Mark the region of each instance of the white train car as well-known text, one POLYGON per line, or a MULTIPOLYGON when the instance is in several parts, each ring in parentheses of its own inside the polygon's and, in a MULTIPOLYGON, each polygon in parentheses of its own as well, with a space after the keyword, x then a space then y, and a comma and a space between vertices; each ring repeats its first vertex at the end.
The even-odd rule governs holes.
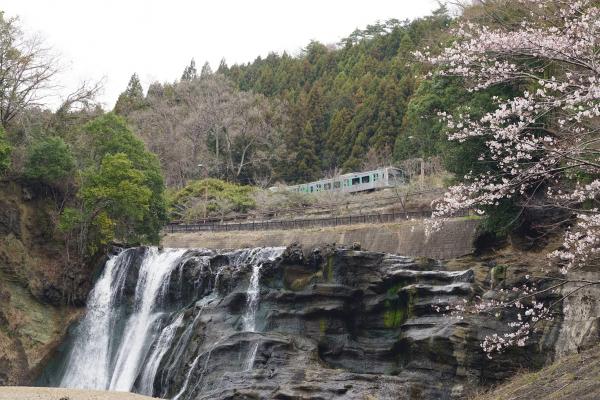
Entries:
MULTIPOLYGON (((393 167, 385 167, 376 170, 360 172, 353 172, 322 180, 301 184, 286 187, 282 190, 292 191, 302 193, 314 193, 326 191, 339 191, 352 193, 355 192, 368 191, 398 186, 405 183, 405 177, 403 173, 400 169, 393 167)), ((270 190, 280 190, 278 187, 274 187, 270 190)))

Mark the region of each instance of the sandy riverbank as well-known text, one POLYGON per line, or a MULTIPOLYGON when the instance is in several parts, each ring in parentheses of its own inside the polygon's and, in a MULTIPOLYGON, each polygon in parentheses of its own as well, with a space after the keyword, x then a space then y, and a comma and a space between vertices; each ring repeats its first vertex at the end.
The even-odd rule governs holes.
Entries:
POLYGON ((0 387, 0 400, 147 400, 152 398, 131 393, 117 392, 109 392, 85 390, 57 388, 33 387, 0 387))

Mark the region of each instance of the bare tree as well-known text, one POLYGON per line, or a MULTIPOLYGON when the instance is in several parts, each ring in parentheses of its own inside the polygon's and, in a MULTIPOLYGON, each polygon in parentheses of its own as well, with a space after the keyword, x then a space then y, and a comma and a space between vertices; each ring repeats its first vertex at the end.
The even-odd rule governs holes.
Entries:
POLYGON ((282 113, 271 104, 264 96, 245 92, 238 92, 233 100, 227 106, 226 118, 224 122, 224 132, 226 167, 227 176, 239 181, 243 173, 248 174, 248 169, 257 170, 268 168, 280 152, 283 145, 279 129, 281 122, 282 113))
POLYGON ((58 63, 56 58, 40 38, 36 36, 30 37, 25 36, 19 24, 18 18, 5 18, 4 13, 0 12, 0 123, 5 127, 18 115, 26 109, 33 106, 39 105, 44 98, 49 95, 49 90, 53 88, 52 79, 58 71, 58 63))
POLYGON ((391 147, 387 146, 379 149, 373 147, 369 149, 364 158, 361 165, 362 170, 372 170, 393 165, 393 157, 391 147))
POLYGON ((148 94, 145 108, 134 112, 128 116, 141 137, 145 140, 150 150, 158 154, 169 186, 182 187, 188 180, 200 177, 198 164, 205 166, 211 176, 245 183, 257 177, 271 177, 274 160, 285 152, 280 151, 283 145, 281 138, 283 115, 279 105, 258 94, 238 91, 226 78, 219 74, 212 74, 201 78, 164 85, 153 84, 153 91, 161 95, 148 94))

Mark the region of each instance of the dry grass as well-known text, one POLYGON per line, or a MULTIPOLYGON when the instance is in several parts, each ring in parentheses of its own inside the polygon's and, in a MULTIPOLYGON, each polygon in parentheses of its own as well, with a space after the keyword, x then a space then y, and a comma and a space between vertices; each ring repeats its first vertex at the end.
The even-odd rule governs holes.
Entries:
POLYGON ((506 383, 486 393, 474 396, 471 400, 519 400, 542 399, 549 400, 560 399, 571 400, 600 399, 600 345, 578 354, 562 358, 553 364, 537 372, 520 373, 506 383))

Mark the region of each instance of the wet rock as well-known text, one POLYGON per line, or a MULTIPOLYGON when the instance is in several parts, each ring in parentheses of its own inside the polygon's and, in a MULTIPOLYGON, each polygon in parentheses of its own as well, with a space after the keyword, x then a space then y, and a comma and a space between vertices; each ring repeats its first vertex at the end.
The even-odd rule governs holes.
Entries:
MULTIPOLYGON (((510 316, 467 315, 463 320, 439 314, 434 308, 469 299, 476 295, 497 296, 495 291, 483 292, 470 268, 449 271, 441 262, 325 245, 306 255, 301 247, 294 245, 282 251, 248 249, 219 253, 206 250, 190 250, 181 257, 164 282, 158 331, 179 318, 174 334, 158 364, 154 381, 148 386, 154 396, 192 400, 231 399, 441 399, 464 398, 479 386, 498 383, 523 366, 544 362, 557 334, 545 334, 543 345, 538 334, 534 345, 516 353, 508 352, 490 362, 480 349, 480 341, 489 333, 503 331, 510 316), (253 310, 252 324, 248 324, 249 310, 253 310)), ((130 249, 123 290, 124 304, 131 300, 145 249, 130 249)), ((142 387, 138 376, 134 390, 142 387)))
POLYGON ((494 369, 479 348, 482 337, 493 330, 502 330, 505 324, 495 319, 476 316, 459 319, 448 318, 434 311, 433 306, 469 298, 479 291, 472 270, 448 271, 438 262, 329 246, 313 250, 307 258, 296 244, 286 250, 276 262, 265 264, 261 273, 260 301, 256 316, 257 332, 243 332, 241 321, 247 305, 246 291, 250 270, 226 264, 232 262, 232 256, 217 255, 210 260, 210 266, 220 266, 219 298, 188 316, 188 322, 197 317, 197 325, 191 336, 189 350, 183 357, 180 368, 159 386, 155 394, 167 397, 175 396, 187 380, 185 399, 362 399, 462 398, 481 383, 494 383, 506 378, 531 355, 511 355, 495 360, 494 369), (250 365, 246 364, 253 353, 255 357, 250 365))

